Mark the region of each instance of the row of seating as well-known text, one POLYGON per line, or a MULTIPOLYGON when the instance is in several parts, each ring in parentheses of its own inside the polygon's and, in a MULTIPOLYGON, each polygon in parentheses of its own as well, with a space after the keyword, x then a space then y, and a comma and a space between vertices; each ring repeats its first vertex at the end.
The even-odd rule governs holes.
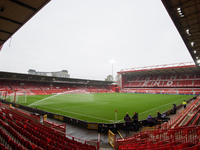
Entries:
POLYGON ((196 95, 200 93, 200 89, 196 88, 125 88, 120 91, 123 93, 148 93, 163 94, 185 94, 196 95))
POLYGON ((149 81, 127 81, 124 85, 123 87, 199 87, 200 85, 200 81, 198 80, 183 80, 179 81, 175 80, 166 80, 168 81, 164 80, 157 81, 155 80, 156 81, 150 80, 151 81, 147 80, 149 81))
POLYGON ((6 115, 7 119, 8 119, 12 121, 13 119, 18 121, 31 122, 35 122, 31 119, 23 116, 24 115, 19 115, 19 114, 13 111, 8 109, 2 108, 2 113, 3 111, 6 115), (9 116, 12 115, 12 117, 9 116))
POLYGON ((183 149, 183 148, 190 149, 194 149, 200 148, 200 126, 195 126, 197 127, 182 127, 171 129, 158 129, 155 131, 146 131, 129 138, 125 139, 118 139, 118 146, 119 150, 131 149, 132 150, 144 150, 142 149, 154 150, 161 149, 159 150, 183 149))
POLYGON ((173 74, 163 75, 159 75, 143 76, 133 76, 128 78, 130 82, 131 81, 135 81, 146 80, 185 80, 194 79, 198 79, 196 80, 200 79, 200 74, 196 74, 194 73, 190 74, 186 74, 182 73, 184 74, 175 74, 171 75, 173 74))
POLYGON ((88 150, 96 150, 96 146, 94 146, 84 143, 78 142, 72 139, 70 139, 60 134, 55 130, 51 128, 38 123, 37 124, 32 121, 29 121, 29 119, 21 119, 24 117, 18 114, 17 113, 17 118, 15 113, 6 109, 1 109, 0 118, 1 121, 0 126, 1 126, 7 130, 14 137, 16 138, 19 143, 16 144, 20 145, 19 144, 28 149, 41 150, 41 149, 58 150, 63 150, 67 149, 72 150, 81 150, 79 149, 88 150))
POLYGON ((9 92, 6 94, 10 94, 14 92, 25 92, 29 95, 35 94, 36 95, 44 95, 58 93, 62 93, 62 92, 74 90, 79 89, 83 89, 88 90, 88 92, 102 93, 109 92, 109 87, 103 86, 89 86, 87 87, 80 84, 80 85, 73 86, 69 84, 62 84, 54 83, 53 85, 48 83, 25 81, 14 81, 0 80, 0 91, 5 91, 9 92))
MULTIPOLYGON (((25 150, 25 148, 19 144, 14 141, 13 138, 10 137, 4 130, 0 128, 0 136, 6 141, 9 146, 8 148, 7 148, 4 144, 4 147, 6 147, 6 149, 11 148, 17 150, 25 150)), ((6 128, 8 128, 8 127, 5 122, 4 123, 1 119, 0 122, 0 126, 2 126, 6 128)))

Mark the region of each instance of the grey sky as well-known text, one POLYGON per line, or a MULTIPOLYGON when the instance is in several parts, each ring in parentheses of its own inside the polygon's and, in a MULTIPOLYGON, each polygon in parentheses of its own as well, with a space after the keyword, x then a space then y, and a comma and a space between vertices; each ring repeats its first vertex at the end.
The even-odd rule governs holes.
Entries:
POLYGON ((48 4, 16 33, 12 36, 11 45, 9 48, 10 39, 5 43, 0 55, 0 71, 26 73, 30 69, 34 69, 37 71, 53 71, 68 70, 71 78, 80 78, 87 79, 104 80, 108 75, 112 73, 112 66, 110 62, 111 59, 116 60, 113 66, 114 72, 114 77, 122 69, 163 64, 167 64, 183 62, 191 62, 192 59, 185 45, 162 3, 161 0, 73 0, 53 0, 48 4))

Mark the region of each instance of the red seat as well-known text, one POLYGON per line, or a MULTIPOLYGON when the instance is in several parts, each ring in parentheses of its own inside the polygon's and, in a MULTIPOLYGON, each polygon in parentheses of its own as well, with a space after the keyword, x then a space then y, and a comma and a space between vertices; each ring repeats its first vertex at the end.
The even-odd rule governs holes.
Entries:
POLYGON ((34 144, 32 144, 31 147, 32 150, 35 150, 37 146, 34 144))

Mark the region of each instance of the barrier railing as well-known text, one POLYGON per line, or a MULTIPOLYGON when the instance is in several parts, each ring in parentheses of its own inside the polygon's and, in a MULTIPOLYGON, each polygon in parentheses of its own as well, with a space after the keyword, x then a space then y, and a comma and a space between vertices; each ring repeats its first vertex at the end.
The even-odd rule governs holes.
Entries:
POLYGON ((155 131, 156 129, 156 127, 154 126, 152 127, 143 127, 143 131, 147 131, 145 130, 151 131, 155 131))
POLYGON ((180 121, 181 117, 185 118, 183 116, 187 114, 187 112, 191 111, 192 109, 193 108, 194 108, 196 104, 199 100, 200 99, 198 96, 197 99, 190 104, 190 106, 185 109, 181 112, 177 114, 174 118, 171 119, 167 122, 157 126, 156 128, 166 129, 170 129, 171 128, 179 123, 180 123, 180 121))
POLYGON ((135 135, 132 137, 127 138, 129 139, 120 139, 120 138, 116 140, 117 144, 117 148, 122 147, 123 147, 122 145, 128 146, 124 149, 128 149, 129 146, 135 145, 136 148, 140 148, 141 145, 143 145, 145 149, 147 146, 156 148, 155 147, 155 145, 156 145, 158 149, 165 144, 169 145, 168 146, 179 143, 181 144, 188 143, 192 141, 195 143, 193 144, 198 144, 200 139, 200 126, 190 126, 188 127, 180 127, 173 129, 158 129, 155 131, 148 131, 148 130, 135 135))
POLYGON ((114 148, 116 148, 116 136, 113 132, 109 130, 108 133, 108 138, 110 145, 114 148))
POLYGON ((61 131, 58 133, 62 133, 62 135, 65 134, 66 130, 66 124, 60 124, 53 122, 49 120, 46 120, 48 119, 43 116, 43 125, 47 126, 58 131, 61 131))
POLYGON ((40 123, 40 117, 34 116, 20 110, 16 109, 13 107, 9 107, 9 110, 23 116, 34 121, 36 123, 40 123))
POLYGON ((72 139, 73 140, 77 139, 75 140, 78 141, 82 143, 93 145, 95 146, 97 150, 99 150, 100 146, 100 134, 98 134, 97 141, 86 140, 81 138, 75 137, 71 135, 65 133, 65 136, 72 139))
POLYGON ((89 144, 94 145, 98 148, 96 149, 99 150, 100 146, 100 134, 98 134, 98 138, 97 141, 93 141, 87 140, 72 136, 73 135, 66 134, 66 124, 60 124, 53 122, 49 120, 47 120, 47 115, 43 116, 43 125, 49 126, 50 127, 55 130, 62 135, 66 135, 65 136, 72 139, 73 140, 75 140, 76 138, 76 140, 81 142, 82 143, 86 143, 84 144, 91 143, 89 144))

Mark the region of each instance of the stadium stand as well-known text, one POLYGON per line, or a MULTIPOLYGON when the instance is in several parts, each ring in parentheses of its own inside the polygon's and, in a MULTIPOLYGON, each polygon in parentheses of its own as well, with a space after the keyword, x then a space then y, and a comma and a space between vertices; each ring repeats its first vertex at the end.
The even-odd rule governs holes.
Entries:
POLYGON ((74 138, 70 139, 65 136, 65 134, 63 134, 54 128, 49 127, 41 124, 37 122, 38 121, 33 119, 34 117, 30 115, 26 114, 26 116, 24 116, 25 113, 15 109, 11 107, 4 108, 1 104, 0 111, 0 140, 2 141, 0 147, 5 149, 16 149, 23 150, 27 149, 36 150, 41 150, 45 149, 50 150, 81 150, 79 149, 88 150, 96 150, 98 146, 91 145, 86 143, 86 141, 83 143, 76 141, 74 138))
POLYGON ((6 91, 8 95, 15 92, 24 92, 28 95, 46 95, 50 94, 61 93, 74 90, 81 89, 86 91, 90 93, 107 93, 111 92, 109 86, 101 85, 103 86, 95 85, 87 85, 79 84, 73 85, 75 84, 58 83, 40 82, 34 81, 36 82, 30 81, 11 80, 0 80, 0 91, 6 91))
POLYGON ((130 78, 132 79, 127 78, 126 80, 127 80, 122 87, 123 87, 121 91, 122 92, 141 93, 150 93, 165 94, 163 93, 170 94, 186 94, 195 95, 199 94, 199 84, 199 78, 196 77, 198 77, 197 74, 191 74, 189 75, 181 74, 167 75, 163 74, 159 76, 147 76, 149 75, 138 77, 139 76, 130 78))
POLYGON ((0 91, 6 91, 10 94, 11 93, 13 93, 13 91, 5 82, 0 80, 0 91))

